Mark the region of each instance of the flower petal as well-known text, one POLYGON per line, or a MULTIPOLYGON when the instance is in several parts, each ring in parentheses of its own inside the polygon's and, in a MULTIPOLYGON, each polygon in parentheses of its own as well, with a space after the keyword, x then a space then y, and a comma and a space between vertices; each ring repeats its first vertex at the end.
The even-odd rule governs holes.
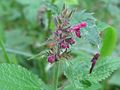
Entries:
POLYGON ((81 38, 81 34, 79 29, 78 31, 75 31, 77 37, 81 38))

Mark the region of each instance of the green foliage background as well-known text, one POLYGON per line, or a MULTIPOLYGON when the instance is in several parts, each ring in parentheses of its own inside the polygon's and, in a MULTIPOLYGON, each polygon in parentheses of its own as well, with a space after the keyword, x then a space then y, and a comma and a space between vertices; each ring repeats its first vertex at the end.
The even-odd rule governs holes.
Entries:
MULTIPOLYGON (((22 68, 17 66, 17 64, 22 66, 26 68, 23 72, 17 72, 21 74, 25 72, 27 76, 26 77, 33 73, 38 75, 41 80, 38 81, 36 80, 38 77, 31 75, 36 82, 31 82, 31 78, 23 79, 22 80, 27 82, 25 83, 20 82, 15 86, 23 85, 24 89, 17 89, 20 90, 39 90, 39 87, 45 88, 48 90, 52 90, 50 84, 53 83, 53 77, 54 67, 48 67, 50 66, 47 61, 47 56, 45 53, 48 49, 46 42, 54 30, 55 27, 52 15, 58 15, 61 9, 61 6, 65 3, 67 7, 72 9, 77 8, 78 10, 71 21, 72 25, 82 21, 87 21, 89 25, 93 25, 91 31, 89 26, 87 29, 90 34, 86 34, 83 29, 82 33, 85 37, 85 38, 78 40, 76 46, 71 48, 73 54, 75 58, 76 62, 72 61, 68 62, 67 61, 61 62, 63 66, 60 70, 59 76, 61 76, 64 72, 67 77, 70 81, 68 84, 65 77, 59 77, 59 86, 65 81, 64 85, 66 85, 65 90, 73 90, 74 86, 71 82, 75 83, 78 88, 84 87, 90 90, 98 90, 96 89, 105 90, 120 90, 120 69, 116 70, 120 64, 119 58, 115 59, 116 57, 120 57, 120 4, 120 0, 0 0, 0 63, 2 64, 0 67, 1 71, 5 67, 9 67, 9 65, 1 63, 11 63, 13 68, 18 70, 18 69, 22 70, 22 68), (97 79, 95 80, 101 81, 102 79, 106 79, 99 85, 98 83, 86 81, 87 76, 85 76, 89 70, 91 64, 90 61, 94 53, 99 50, 98 46, 102 46, 102 41, 105 42, 103 48, 108 48, 108 50, 100 50, 103 55, 109 55, 113 57, 111 61, 111 58, 107 58, 105 63, 106 67, 99 64, 98 65, 101 71, 104 70, 101 78, 101 72, 96 68, 92 75, 90 79, 98 76, 99 80, 97 79), (105 23, 107 23, 112 26, 112 31, 110 32, 107 31, 109 26, 105 23), (82 77, 79 79, 84 81, 80 82, 75 78, 79 78, 79 73, 82 73, 82 77), (94 20, 98 24, 92 23, 88 20, 89 18, 94 20), (101 39, 98 34, 101 31, 100 35, 103 39, 107 35, 105 40, 101 39), (26 86, 31 86, 29 85, 33 86, 32 89, 26 88, 26 86), (50 87, 49 88, 41 81, 44 81, 50 87), (108 78, 108 77, 115 69, 116 71, 108 78), (92 89, 88 88, 89 84, 94 85, 90 88, 92 89), (93 75, 96 71, 98 75, 93 75), (117 42, 117 46, 115 47, 115 42, 117 42), (86 68, 83 71, 84 64, 86 68), (32 72, 30 74, 26 69, 32 72), (71 72, 74 71, 74 73, 71 72), (116 67, 113 66, 118 66, 116 67), (105 77, 104 75, 105 72, 105 77), (117 41, 116 40, 117 37, 117 41)), ((0 78, 4 78, 2 73, 0 73, 0 78)), ((0 88, 8 88, 5 86, 1 87, 2 83, 0 84, 0 88)), ((11 78, 7 78, 5 82, 11 80, 11 78)), ((16 77, 16 81, 17 79, 21 80, 22 79, 16 77)), ((12 70, 6 69, 6 72, 12 70)), ((10 87, 8 83, 6 84, 10 87)), ((10 75, 12 75, 12 71, 10 75)), ((0 89, 3 90, 5 89, 0 89)))

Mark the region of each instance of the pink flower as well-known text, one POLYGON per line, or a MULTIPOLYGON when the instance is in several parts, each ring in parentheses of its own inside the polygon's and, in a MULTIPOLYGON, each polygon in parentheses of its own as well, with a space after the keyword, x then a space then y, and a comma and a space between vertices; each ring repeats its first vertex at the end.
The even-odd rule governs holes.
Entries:
POLYGON ((70 48, 69 44, 66 44, 66 48, 70 48))
POLYGON ((58 35, 62 34, 62 31, 61 30, 57 30, 56 33, 58 35))
POLYGON ((71 38, 69 41, 70 44, 75 44, 75 40, 71 38))
POLYGON ((77 26, 73 27, 73 30, 76 31, 80 30, 80 28, 78 24, 77 26))
POLYGON ((49 55, 48 58, 48 62, 52 63, 55 62, 56 58, 55 55, 49 55))
POLYGON ((80 32, 80 26, 78 25, 74 27, 73 26, 74 33, 75 31, 76 36, 80 38, 81 37, 80 32))
POLYGON ((75 32, 76 36, 79 38, 81 38, 81 34, 80 30, 76 31, 75 32))
POLYGON ((76 36, 80 38, 81 37, 80 32, 80 25, 79 24, 74 27, 73 26, 74 33, 75 31, 76 36))
POLYGON ((73 26, 74 33, 75 31, 76 36, 80 38, 81 36, 80 28, 81 30, 81 28, 85 28, 87 25, 87 23, 85 22, 83 22, 79 24, 74 27, 73 26))
POLYGON ((69 48, 69 44, 64 42, 62 42, 60 46, 63 48, 69 48))
POLYGON ((87 23, 85 22, 83 22, 79 24, 80 29, 81 28, 85 28, 87 25, 87 23))
POLYGON ((71 33, 75 31, 72 29, 67 29, 67 32, 71 33))

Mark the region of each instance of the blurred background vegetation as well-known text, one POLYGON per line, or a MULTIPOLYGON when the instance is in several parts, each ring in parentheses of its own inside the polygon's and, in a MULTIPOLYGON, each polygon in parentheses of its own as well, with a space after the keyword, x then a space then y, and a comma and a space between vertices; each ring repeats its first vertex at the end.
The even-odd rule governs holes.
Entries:
MULTIPOLYGON (((70 8, 76 8, 82 11, 86 9, 86 12, 93 13, 92 15, 98 20, 105 22, 115 27, 117 31, 118 35, 117 47, 116 48, 113 54, 115 56, 116 56, 120 57, 120 6, 120 0, 0 0, 0 40, 4 42, 6 50, 11 61, 10 62, 15 64, 19 64, 29 69, 33 72, 37 74, 47 83, 48 79, 51 80, 45 76, 49 73, 46 74, 46 69, 45 67, 47 63, 47 58, 46 57, 42 57, 43 55, 41 54, 39 55, 38 54, 43 51, 48 50, 46 49, 50 46, 47 45, 43 45, 47 42, 45 42, 50 36, 54 30, 54 25, 52 15, 53 13, 54 15, 59 13, 59 9, 64 3, 70 8), (33 55, 37 55, 39 56, 32 59, 33 60, 28 60, 28 58, 33 57, 35 56, 33 55)), ((120 90, 120 70, 117 70, 109 79, 103 82, 103 89, 101 90, 120 90)), ((0 63, 2 63, 7 62, 6 57, 2 51, 2 49, 0 46, 0 63)), ((89 53, 93 52, 93 49, 88 49, 89 53)), ((78 17, 75 17, 76 19, 80 16, 78 14, 78 17)), ((82 50, 85 46, 83 45, 84 47, 81 47, 82 50)), ((51 75, 51 72, 48 74, 51 75)), ((86 46, 89 47, 89 45, 86 46)), ((78 51, 73 51, 76 52, 78 51)))

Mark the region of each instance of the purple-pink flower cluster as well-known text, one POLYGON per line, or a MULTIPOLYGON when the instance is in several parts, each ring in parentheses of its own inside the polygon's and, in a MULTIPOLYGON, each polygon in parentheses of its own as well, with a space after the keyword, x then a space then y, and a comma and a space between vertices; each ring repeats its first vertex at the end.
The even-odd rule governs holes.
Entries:
POLYGON ((74 35, 75 33, 76 37, 81 38, 81 29, 86 27, 87 26, 87 22, 85 22, 85 21, 73 26, 71 25, 70 24, 69 20, 72 13, 72 11, 70 12, 66 11, 68 10, 63 10, 62 14, 55 19, 55 24, 57 25, 56 27, 56 31, 54 33, 54 39, 53 37, 54 41, 54 46, 50 49, 52 50, 48 57, 48 61, 49 63, 53 63, 54 62, 59 60, 57 59, 59 59, 63 56, 65 56, 62 54, 67 54, 67 50, 71 47, 70 46, 76 43, 74 35))
MULTIPOLYGON (((81 38, 81 30, 82 28, 86 28, 87 26, 87 22, 84 21, 80 23, 75 25, 71 25, 69 21, 70 21, 70 18, 73 12, 74 11, 70 11, 70 13, 67 9, 63 9, 62 13, 60 14, 61 15, 55 18, 56 31, 54 32, 53 41, 55 41, 49 44, 50 46, 49 45, 50 50, 49 53, 50 51, 48 58, 48 62, 50 63, 54 63, 56 61, 60 60, 60 58, 64 58, 69 59, 67 58, 71 56, 69 52, 71 51, 68 51, 71 46, 72 45, 76 43, 74 35, 75 36, 78 38, 81 38)), ((92 73, 93 69, 94 68, 96 64, 98 59, 99 59, 100 55, 99 53, 96 53, 93 57, 91 61, 92 63, 89 73, 90 74, 92 73)))
MULTIPOLYGON (((76 41, 74 41, 76 40, 71 37, 68 36, 72 36, 70 35, 75 33, 76 37, 81 38, 81 31, 80 33, 81 28, 85 28, 87 25, 87 23, 85 22, 83 22, 79 24, 69 28, 67 28, 67 30, 60 29, 56 30, 55 34, 55 38, 58 43, 59 48, 60 50, 65 49, 67 49, 71 47, 69 46, 75 44, 76 41)), ((60 57, 60 53, 59 55, 56 54, 50 54, 48 57, 48 62, 52 63, 58 60, 58 58, 56 58, 56 55, 59 57, 60 57)))
POLYGON ((87 23, 85 22, 83 22, 75 26, 74 27, 73 29, 76 34, 76 36, 80 38, 81 36, 80 28, 81 30, 81 28, 85 28, 87 25, 87 23))

